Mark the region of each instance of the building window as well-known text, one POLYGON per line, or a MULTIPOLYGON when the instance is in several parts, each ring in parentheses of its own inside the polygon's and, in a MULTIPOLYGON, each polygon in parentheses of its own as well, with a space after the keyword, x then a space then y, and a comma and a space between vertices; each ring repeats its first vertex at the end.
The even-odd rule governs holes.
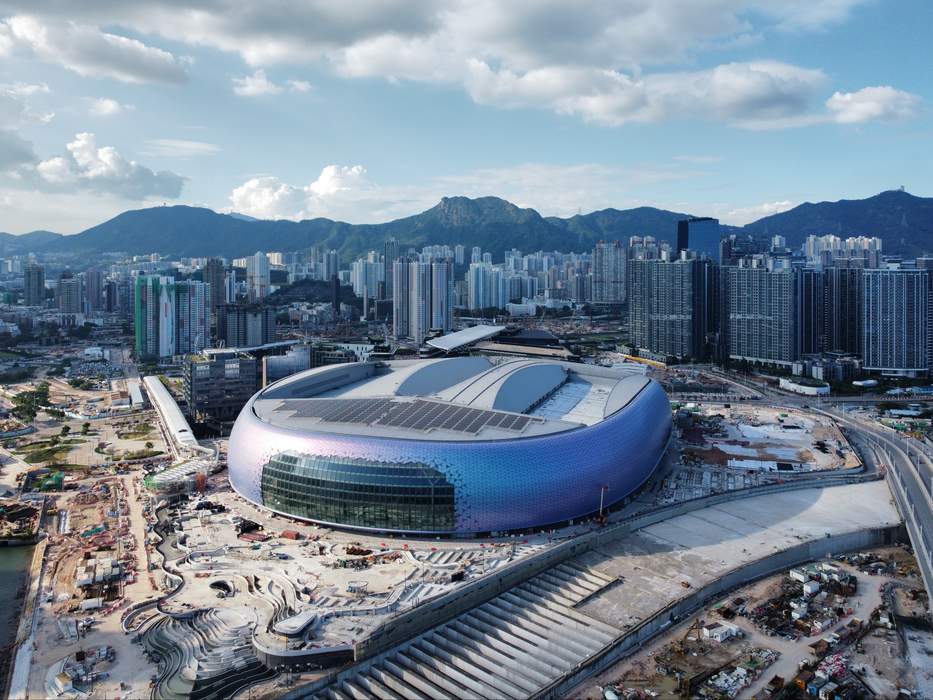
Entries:
POLYGON ((449 531, 455 527, 455 502, 454 487, 439 470, 424 463, 388 463, 350 458, 284 453, 275 456, 263 468, 261 485, 264 505, 272 509, 308 519, 344 525, 377 529, 419 531, 449 531))

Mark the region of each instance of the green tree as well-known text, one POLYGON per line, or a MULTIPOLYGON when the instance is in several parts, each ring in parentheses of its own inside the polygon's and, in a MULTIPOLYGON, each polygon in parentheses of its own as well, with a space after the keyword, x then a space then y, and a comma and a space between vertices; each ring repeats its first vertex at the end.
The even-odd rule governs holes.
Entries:
POLYGON ((87 435, 89 433, 91 424, 90 422, 84 422, 82 425, 82 433, 83 435, 87 435))

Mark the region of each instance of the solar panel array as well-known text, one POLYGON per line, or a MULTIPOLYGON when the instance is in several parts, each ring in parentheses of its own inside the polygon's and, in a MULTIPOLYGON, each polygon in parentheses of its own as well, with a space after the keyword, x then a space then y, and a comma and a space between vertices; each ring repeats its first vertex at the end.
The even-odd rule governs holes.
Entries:
POLYGON ((472 434, 477 434, 486 427, 490 427, 517 432, 523 431, 529 423, 544 421, 524 415, 466 407, 454 404, 418 399, 400 402, 389 399, 301 399, 283 401, 283 410, 293 410, 295 417, 318 418, 321 422, 359 424, 423 431, 441 429, 472 434))

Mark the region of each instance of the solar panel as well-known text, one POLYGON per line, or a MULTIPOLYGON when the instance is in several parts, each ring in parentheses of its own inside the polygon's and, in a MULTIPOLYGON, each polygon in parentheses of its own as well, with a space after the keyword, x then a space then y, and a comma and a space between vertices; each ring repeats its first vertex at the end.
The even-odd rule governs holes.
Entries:
POLYGON ((479 409, 434 401, 419 399, 411 401, 397 401, 382 399, 291 399, 282 402, 282 410, 293 411, 296 417, 315 418, 324 423, 343 423, 392 427, 422 431, 440 429, 475 434, 488 427, 520 432, 533 422, 541 422, 540 419, 498 411, 479 409))

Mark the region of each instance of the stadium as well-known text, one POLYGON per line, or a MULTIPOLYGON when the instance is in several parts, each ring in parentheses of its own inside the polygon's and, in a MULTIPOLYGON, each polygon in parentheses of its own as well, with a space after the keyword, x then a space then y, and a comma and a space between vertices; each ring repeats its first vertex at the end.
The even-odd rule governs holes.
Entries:
POLYGON ((269 385, 250 399, 236 420, 229 442, 229 478, 235 490, 247 500, 281 514, 340 528, 428 535, 469 535, 535 529, 584 517, 623 500, 647 480, 664 454, 671 431, 671 405, 659 384, 643 376, 630 376, 613 369, 560 361, 472 356, 425 360, 369 362, 334 365, 305 371, 269 385))

